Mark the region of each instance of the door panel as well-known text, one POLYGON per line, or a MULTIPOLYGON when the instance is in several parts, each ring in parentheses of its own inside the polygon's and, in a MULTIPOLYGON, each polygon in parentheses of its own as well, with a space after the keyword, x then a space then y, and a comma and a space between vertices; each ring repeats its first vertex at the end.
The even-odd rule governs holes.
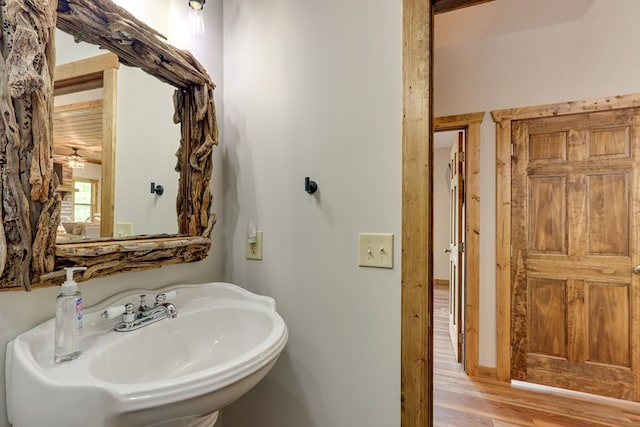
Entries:
POLYGON ((640 113, 632 109, 515 121, 512 125, 513 156, 512 161, 512 378, 620 398, 638 400, 639 357, 638 328, 638 275, 632 273, 634 265, 640 264, 637 243, 640 182, 637 167, 639 144, 640 113))
POLYGON ((629 286, 621 285, 597 283, 588 283, 586 287, 588 312, 587 318, 588 324, 588 361, 598 363, 630 367, 629 306, 629 286))
POLYGON ((530 318, 530 352, 534 353, 560 357, 566 357, 566 327, 557 327, 557 325, 566 325, 565 299, 566 289, 566 281, 554 279, 529 279, 530 318))
POLYGON ((565 177, 532 177, 529 182, 529 199, 531 200, 529 212, 530 227, 529 240, 529 251, 566 254, 566 230, 565 226, 566 214, 566 181, 565 177))
POLYGON ((630 146, 629 127, 618 127, 620 128, 600 129, 591 130, 589 139, 588 154, 589 158, 600 157, 625 157, 629 155, 630 151, 630 146))
POLYGON ((450 189, 450 237, 449 252, 450 258, 449 293, 449 327, 452 344, 457 362, 462 363, 463 342, 462 337, 463 330, 462 321, 463 279, 464 260, 463 245, 464 239, 463 218, 464 182, 463 178, 464 164, 464 132, 459 132, 457 141, 452 145, 450 157, 451 174, 450 189))
POLYGON ((625 256, 629 254, 629 210, 628 203, 629 197, 628 174, 612 174, 608 175, 587 175, 588 225, 587 229, 589 246, 588 255, 616 255, 625 256))
POLYGON ((542 160, 546 161, 553 160, 566 160, 566 150, 567 146, 566 142, 567 136, 566 132, 534 135, 530 136, 529 149, 530 153, 529 155, 530 161, 537 161, 542 160))

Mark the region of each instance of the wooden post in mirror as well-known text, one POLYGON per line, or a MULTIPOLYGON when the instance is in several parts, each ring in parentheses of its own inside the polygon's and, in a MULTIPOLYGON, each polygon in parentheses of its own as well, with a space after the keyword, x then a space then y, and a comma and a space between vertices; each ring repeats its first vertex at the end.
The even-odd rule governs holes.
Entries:
POLYGON ((88 266, 80 281, 126 271, 137 271, 173 264, 200 260, 207 256, 210 246, 210 236, 216 217, 211 211, 210 181, 212 170, 212 148, 219 141, 213 96, 214 84, 202 65, 189 53, 175 48, 162 41, 158 33, 109 0, 60 0, 56 2, 25 2, 21 0, 7 0, 0 10, 4 22, 0 66, 0 190, 2 194, 0 238, 0 290, 21 289, 59 284, 63 281, 62 267, 76 265, 88 266), (55 244, 57 226, 60 222, 60 195, 55 192, 56 182, 52 159, 52 114, 53 80, 55 62, 54 33, 57 21, 57 27, 79 40, 96 44, 116 54, 122 64, 136 67, 176 87, 174 98, 175 113, 174 119, 181 127, 176 169, 179 173, 180 188, 177 203, 180 235, 138 238, 127 240, 112 239, 87 243, 55 244))

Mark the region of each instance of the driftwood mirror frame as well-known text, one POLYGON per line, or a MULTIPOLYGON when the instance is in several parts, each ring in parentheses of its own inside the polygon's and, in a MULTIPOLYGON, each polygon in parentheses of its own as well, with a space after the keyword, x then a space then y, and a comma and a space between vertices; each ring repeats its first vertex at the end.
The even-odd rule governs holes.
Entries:
POLYGON ((211 204, 210 180, 212 171, 212 148, 219 141, 213 96, 214 84, 202 65, 189 52, 178 50, 161 40, 161 35, 109 0, 0 0, 0 15, 2 19, 0 74, 0 189, 2 200, 0 207, 0 290, 21 289, 56 285, 63 281, 62 267, 75 265, 88 267, 78 280, 107 276, 119 272, 144 270, 165 265, 196 261, 206 257, 210 247, 210 235, 216 216, 210 212, 211 204), (77 39, 98 45, 116 54, 123 64, 137 67, 177 88, 174 97, 174 121, 181 125, 181 138, 176 156, 179 175, 179 191, 177 206, 180 235, 55 245, 56 231, 60 221, 61 197, 54 190, 57 179, 53 173, 52 154, 52 109, 55 54, 54 37, 56 26, 77 39))

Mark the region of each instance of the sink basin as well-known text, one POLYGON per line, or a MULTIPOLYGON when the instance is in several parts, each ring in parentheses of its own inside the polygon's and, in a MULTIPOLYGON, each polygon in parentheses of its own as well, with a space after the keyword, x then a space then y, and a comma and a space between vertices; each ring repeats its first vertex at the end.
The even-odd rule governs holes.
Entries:
POLYGON ((276 362, 288 338, 286 325, 275 309, 274 299, 253 294, 227 282, 195 285, 181 285, 153 291, 135 290, 116 295, 95 306, 84 309, 84 353, 76 360, 55 365, 53 356, 54 318, 16 337, 7 347, 6 368, 6 389, 8 418, 14 427, 43 425, 52 426, 188 426, 207 416, 214 421, 216 412, 248 391, 264 377, 276 362), (166 319, 131 332, 114 332, 113 328, 120 318, 104 320, 98 315, 107 307, 137 302, 139 294, 153 294, 175 290, 179 293, 172 301, 179 314, 175 319, 166 319))

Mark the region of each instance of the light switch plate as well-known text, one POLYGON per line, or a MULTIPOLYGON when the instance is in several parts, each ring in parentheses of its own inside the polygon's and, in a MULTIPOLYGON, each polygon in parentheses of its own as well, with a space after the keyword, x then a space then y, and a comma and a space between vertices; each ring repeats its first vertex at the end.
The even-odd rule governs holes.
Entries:
POLYGON ((253 260, 262 260, 262 231, 257 231, 257 238, 256 243, 249 243, 247 240, 246 247, 246 258, 253 260))
POLYGON ((393 233, 359 233, 359 266, 364 267, 393 268, 393 233))

